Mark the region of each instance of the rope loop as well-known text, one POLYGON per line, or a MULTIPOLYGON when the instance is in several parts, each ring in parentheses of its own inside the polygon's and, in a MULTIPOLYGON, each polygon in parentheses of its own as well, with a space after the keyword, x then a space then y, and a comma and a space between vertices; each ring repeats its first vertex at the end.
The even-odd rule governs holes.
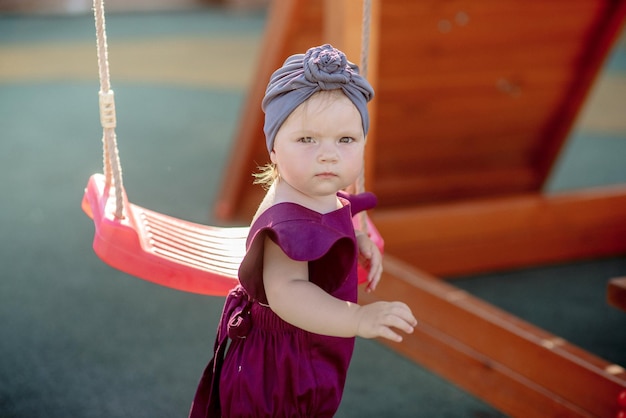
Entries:
POLYGON ((100 119, 103 130, 103 165, 107 187, 114 186, 115 198, 115 210, 114 215, 116 219, 124 219, 124 190, 121 166, 115 131, 116 123, 116 118, 114 100, 114 94, 111 88, 108 58, 108 51, 104 10, 104 0, 93 0, 97 47, 98 64, 100 84, 99 99, 100 119))
POLYGON ((99 91, 99 100, 100 118, 101 124, 103 128, 116 128, 116 116, 114 98, 114 90, 110 90, 107 92, 99 91))

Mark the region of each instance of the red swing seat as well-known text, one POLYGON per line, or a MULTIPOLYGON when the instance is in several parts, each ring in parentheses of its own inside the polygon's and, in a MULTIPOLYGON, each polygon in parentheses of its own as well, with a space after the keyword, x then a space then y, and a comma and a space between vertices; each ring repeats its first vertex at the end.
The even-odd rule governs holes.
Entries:
MULTIPOLYGON (((245 243, 249 227, 220 227, 204 225, 182 220, 143 208, 128 202, 127 196, 123 193, 125 213, 122 219, 115 218, 115 197, 111 187, 107 187, 104 175, 95 173, 89 179, 82 202, 82 209, 94 221, 95 231, 93 245, 95 253, 107 264, 126 273, 160 285, 187 292, 217 296, 224 296, 238 284, 238 269, 245 252, 245 243)), ((379 249, 383 250, 383 239, 367 217, 369 233, 379 249)), ((359 265, 359 283, 367 282, 367 271, 359 265)))
POLYGON ((198 224, 178 219, 146 209, 128 202, 124 193, 125 213, 123 219, 117 219, 114 215, 115 197, 102 174, 95 174, 90 177, 82 202, 82 208, 88 216, 93 219, 95 227, 93 246, 95 252, 104 262, 117 269, 134 276, 168 287, 187 292, 219 296, 225 295, 238 283, 237 276, 239 265, 245 252, 245 242, 249 227, 216 227, 198 224))

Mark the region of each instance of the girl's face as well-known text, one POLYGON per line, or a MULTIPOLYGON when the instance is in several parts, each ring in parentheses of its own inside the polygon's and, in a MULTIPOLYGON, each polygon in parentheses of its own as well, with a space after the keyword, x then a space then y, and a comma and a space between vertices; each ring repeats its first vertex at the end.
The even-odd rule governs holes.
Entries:
POLYGON ((279 129, 275 138, 274 148, 270 154, 271 161, 276 164, 280 179, 296 192, 315 198, 334 196, 336 192, 352 184, 362 171, 365 141, 360 113, 350 100, 339 90, 318 92, 294 110, 279 129))

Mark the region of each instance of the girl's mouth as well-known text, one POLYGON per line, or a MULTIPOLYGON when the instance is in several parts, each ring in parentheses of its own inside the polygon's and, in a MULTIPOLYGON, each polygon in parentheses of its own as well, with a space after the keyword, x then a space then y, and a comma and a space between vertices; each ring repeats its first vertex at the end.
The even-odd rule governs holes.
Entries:
POLYGON ((337 174, 336 174, 332 172, 322 172, 324 173, 320 173, 316 174, 316 177, 327 178, 337 177, 337 174))

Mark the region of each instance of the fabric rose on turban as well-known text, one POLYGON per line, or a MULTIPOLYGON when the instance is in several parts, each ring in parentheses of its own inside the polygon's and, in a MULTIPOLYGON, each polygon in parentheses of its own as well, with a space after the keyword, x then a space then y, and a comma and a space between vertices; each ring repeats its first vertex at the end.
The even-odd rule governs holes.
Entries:
POLYGON ((273 73, 266 89, 266 93, 262 103, 262 108, 265 113, 265 122, 264 129, 268 153, 272 150, 275 137, 281 125, 296 108, 318 91, 341 89, 356 107, 361 116, 364 134, 367 134, 369 126, 369 117, 367 109, 367 102, 373 98, 374 92, 370 84, 359 73, 358 66, 348 61, 344 53, 328 44, 311 48, 304 54, 298 54, 290 56, 279 69, 273 73))

